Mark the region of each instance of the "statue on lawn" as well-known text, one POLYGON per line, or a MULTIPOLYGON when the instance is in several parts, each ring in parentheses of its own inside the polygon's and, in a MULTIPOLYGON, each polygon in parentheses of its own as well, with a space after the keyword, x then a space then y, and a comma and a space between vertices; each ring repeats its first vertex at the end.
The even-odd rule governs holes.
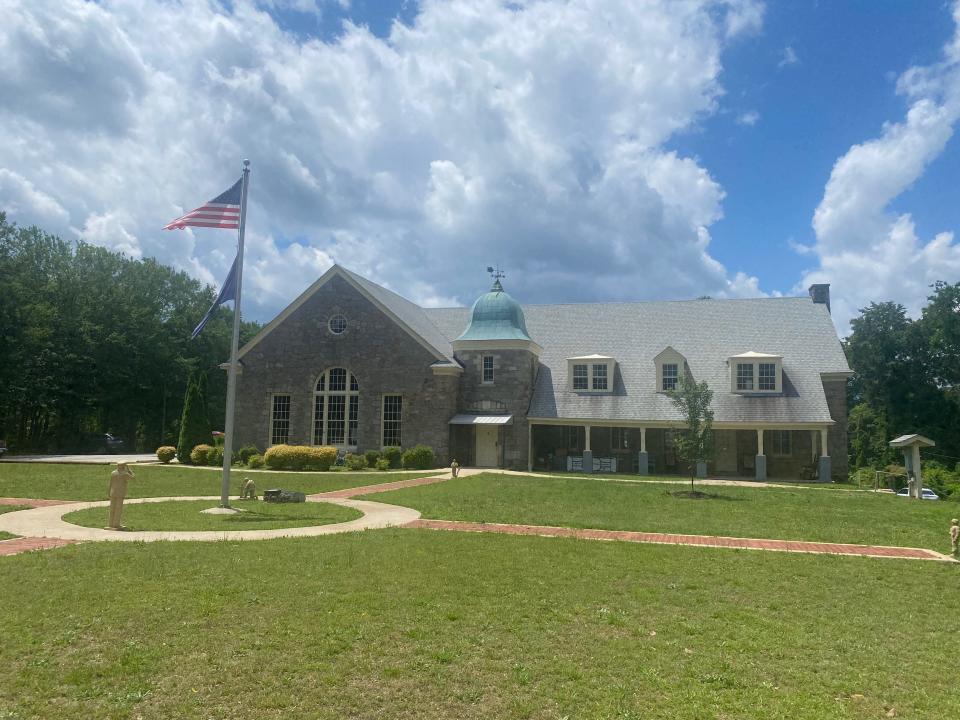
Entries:
POLYGON ((458 476, 460 466, 456 459, 453 459, 451 465, 451 478, 457 478, 458 476))
POLYGON ((951 553, 956 556, 958 553, 958 542, 960 542, 960 519, 954 518, 951 522, 950 532, 951 546, 951 553))
POLYGON ((246 476, 243 480, 240 497, 241 500, 249 499, 252 500, 256 500, 257 498, 255 484, 253 480, 247 477, 246 476))
POLYGON ((117 530, 127 529, 121 524, 121 517, 123 505, 126 496, 128 481, 136 478, 125 462, 118 462, 116 469, 111 474, 108 492, 110 501, 108 529, 117 530))

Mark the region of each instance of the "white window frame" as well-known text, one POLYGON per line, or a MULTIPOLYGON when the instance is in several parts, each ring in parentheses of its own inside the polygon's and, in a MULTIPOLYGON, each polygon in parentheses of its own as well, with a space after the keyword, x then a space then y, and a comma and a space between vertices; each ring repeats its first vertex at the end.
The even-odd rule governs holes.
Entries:
POLYGON ((270 421, 268 429, 269 435, 269 446, 289 443, 292 412, 292 394, 288 392, 271 393, 270 400, 270 421), (287 398, 287 416, 285 419, 276 417, 276 398, 287 398), (286 438, 280 442, 276 441, 276 423, 286 421, 286 438))
POLYGON ((402 447, 403 407, 403 395, 398 393, 390 393, 382 395, 381 408, 381 448, 390 447, 402 447), (399 399, 399 412, 398 417, 394 420, 388 420, 387 415, 387 402, 388 398, 395 398, 399 399), (393 443, 387 444, 387 422, 396 422, 397 443, 393 443))
POLYGON ((588 363, 575 363, 572 367, 571 380, 573 387, 572 389, 577 392, 584 392, 589 391, 590 385, 590 371, 588 363), (576 387, 576 380, 582 380, 584 384, 583 387, 576 387), (583 373, 578 376, 577 372, 578 367, 583 369, 583 373))
POLYGON ((481 355, 481 384, 488 385, 494 384, 495 378, 495 359, 493 355, 481 355), (489 380, 487 376, 487 362, 489 359, 489 380))
POLYGON ((676 362, 662 363, 661 368, 660 387, 662 392, 669 392, 677 389, 680 377, 680 364, 676 362), (671 380, 671 387, 667 387, 667 380, 671 380), (672 368, 672 372, 668 375, 668 368, 672 368))
POLYGON ((359 384, 349 368, 340 366, 327 368, 317 378, 314 384, 311 435, 311 444, 315 446, 331 446, 339 448, 354 449, 358 446, 359 420, 359 399, 360 395, 359 384), (332 421, 342 425, 343 433, 343 442, 331 442, 331 424, 330 411, 332 398, 343 398, 343 419, 332 421), (345 370, 345 390, 330 390, 330 373, 335 370, 345 370), (322 398, 322 416, 318 418, 318 401, 322 398), (320 435, 318 439, 318 420, 320 435))
POLYGON ((583 394, 603 394, 612 392, 614 385, 616 360, 605 356, 587 357, 568 358, 568 386, 571 392, 583 394), (574 387, 574 369, 579 366, 585 366, 587 371, 586 380, 587 384, 585 388, 574 387), (595 388, 596 384, 602 377, 605 381, 605 387, 595 388))
POLYGON ((770 446, 771 450, 771 455, 778 457, 792 457, 793 453, 793 439, 791 430, 772 430, 770 446), (786 451, 784 451, 783 441, 786 437, 786 451))
POLYGON ((758 395, 773 395, 782 393, 782 358, 775 356, 748 357, 737 356, 729 358, 731 388, 731 392, 735 394, 758 395), (774 365, 774 388, 760 389, 760 367, 766 365, 774 365), (738 388, 739 369, 741 365, 751 367, 752 377, 752 388, 738 388))
POLYGON ((678 387, 681 380, 687 373, 687 366, 685 357, 673 348, 668 346, 655 357, 654 360, 656 367, 656 382, 655 391, 659 393, 669 394, 670 390, 664 387, 665 379, 665 368, 672 365, 676 365, 676 386, 678 387))

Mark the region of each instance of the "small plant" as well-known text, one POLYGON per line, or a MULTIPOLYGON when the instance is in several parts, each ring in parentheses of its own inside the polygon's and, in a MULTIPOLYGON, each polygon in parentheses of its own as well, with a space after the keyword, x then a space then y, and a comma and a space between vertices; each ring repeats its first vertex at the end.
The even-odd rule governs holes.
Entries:
POLYGON ((383 449, 381 456, 382 458, 387 460, 391 469, 395 469, 401 467, 403 452, 401 447, 391 446, 383 449))
POLYGON ((328 471, 338 457, 336 448, 329 446, 318 447, 298 446, 281 444, 270 447, 264 455, 264 461, 267 467, 278 470, 315 470, 328 471))
POLYGON ((379 471, 388 471, 390 468, 390 462, 385 458, 381 458, 376 461, 375 467, 379 471))
POLYGON ((260 450, 254 445, 250 444, 239 449, 236 454, 237 459, 240 463, 247 464, 251 456, 260 454, 260 450))
POLYGON ((162 446, 157 449, 156 453, 159 461, 163 462, 165 464, 170 463, 176 456, 176 448, 171 446, 162 446))
POLYGON ((694 482, 697 464, 709 461, 713 455, 713 432, 712 428, 714 413, 711 407, 713 393, 705 381, 698 383, 686 377, 682 377, 676 389, 669 392, 669 397, 686 422, 686 429, 677 436, 676 443, 677 451, 681 458, 689 464, 690 468, 691 497, 695 497, 694 482))
POLYGON ((347 453, 344 458, 344 464, 348 470, 364 470, 367 466, 367 461, 364 455, 355 454, 351 453, 347 453))
POLYGON ((217 445, 212 447, 207 451, 205 465, 215 467, 219 467, 223 465, 224 451, 223 446, 217 445))
POLYGON ((380 451, 372 450, 367 450, 364 454, 366 461, 366 465, 371 468, 376 466, 381 457, 380 451))
POLYGON ((264 459, 263 455, 259 454, 255 454, 248 457, 246 463, 247 467, 251 469, 258 469, 264 467, 264 459))
POLYGON ((189 455, 190 464, 197 465, 207 465, 207 458, 209 451, 214 449, 211 445, 205 444, 199 444, 194 446, 189 455))
POLYGON ((408 469, 425 470, 433 467, 435 463, 435 454, 432 448, 422 445, 418 445, 402 454, 402 464, 404 469, 408 469))

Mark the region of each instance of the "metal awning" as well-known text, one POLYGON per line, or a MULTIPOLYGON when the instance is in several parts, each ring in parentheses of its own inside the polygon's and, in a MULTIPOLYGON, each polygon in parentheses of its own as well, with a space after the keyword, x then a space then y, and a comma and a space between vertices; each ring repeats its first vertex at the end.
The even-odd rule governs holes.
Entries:
POLYGON ((452 425, 503 425, 512 424, 512 414, 488 415, 466 414, 456 414, 448 423, 452 425))

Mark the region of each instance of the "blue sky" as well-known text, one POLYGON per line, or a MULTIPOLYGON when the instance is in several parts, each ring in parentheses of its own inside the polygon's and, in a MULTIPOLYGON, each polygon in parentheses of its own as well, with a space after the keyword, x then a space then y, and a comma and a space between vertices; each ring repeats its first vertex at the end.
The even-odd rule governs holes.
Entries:
POLYGON ((0 93, 14 100, 0 109, 0 207, 15 220, 142 257, 153 256, 217 285, 232 260, 231 240, 214 231, 160 232, 163 223, 228 186, 243 155, 253 160, 247 276, 248 316, 267 321, 336 260, 425 305, 466 304, 486 288, 485 265, 498 262, 508 269, 507 287, 523 302, 799 295, 810 282, 831 282, 838 331, 870 301, 896 300, 916 314, 934 280, 960 281, 959 142, 952 136, 960 115, 960 4, 938 0, 895 1, 617 0, 415 2, 411 0, 62 0, 10 0, 9 21, 0 30, 0 93))

